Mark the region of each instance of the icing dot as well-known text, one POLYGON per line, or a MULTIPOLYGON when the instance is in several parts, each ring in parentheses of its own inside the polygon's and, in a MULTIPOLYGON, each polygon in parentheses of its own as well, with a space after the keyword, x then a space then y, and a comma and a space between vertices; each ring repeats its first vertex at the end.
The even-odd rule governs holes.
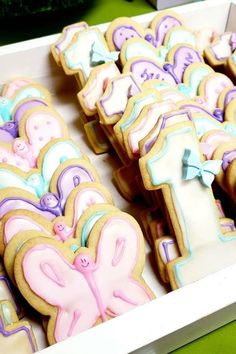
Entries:
POLYGON ((52 123, 49 121, 47 121, 46 124, 49 125, 52 123))
POLYGON ((5 157, 3 159, 2 157, 2 162, 5 163, 9 160, 5 157))
POLYGON ((35 124, 34 129, 37 130, 38 128, 37 124, 36 126, 35 124))
POLYGON ((53 136, 50 137, 51 141, 52 140, 56 138, 53 136))
POLYGON ((41 135, 38 139, 39 141, 43 141, 43 137, 41 135))
POLYGON ((20 161, 16 161, 16 165, 19 166, 21 166, 21 162, 20 161))

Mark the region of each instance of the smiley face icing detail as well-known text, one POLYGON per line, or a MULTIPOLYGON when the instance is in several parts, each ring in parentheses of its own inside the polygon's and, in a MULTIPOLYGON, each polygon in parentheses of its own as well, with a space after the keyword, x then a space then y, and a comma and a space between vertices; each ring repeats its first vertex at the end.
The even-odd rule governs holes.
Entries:
MULTIPOLYGON (((30 288, 32 296, 36 299, 43 298, 46 303, 51 304, 57 311, 52 334, 48 336, 50 344, 63 340, 94 326, 99 318, 103 321, 108 320, 110 316, 115 317, 151 300, 153 296, 144 282, 140 280, 143 264, 139 268, 139 273, 134 276, 133 272, 140 259, 143 239, 139 229, 126 214, 119 212, 112 217, 105 216, 99 230, 93 229, 89 237, 91 239, 96 238, 96 260, 91 256, 89 245, 75 255, 71 252, 70 261, 59 249, 53 240, 35 244, 28 250, 25 243, 22 247, 21 257, 18 253, 24 281, 20 287, 23 294, 27 283, 30 288)), ((39 302, 34 300, 34 305, 40 310, 39 302)), ((66 246, 61 245, 62 249, 66 246)))
MULTIPOLYGON (((32 189, 31 194, 23 197, 21 194, 12 196, 10 195, 3 198, 0 202, 0 217, 1 217, 11 210, 20 209, 32 210, 41 214, 50 220, 56 217, 64 214, 64 207, 70 192, 82 182, 94 182, 97 178, 84 162, 79 160, 77 165, 74 159, 74 163, 72 165, 66 166, 62 170, 58 178, 55 192, 48 192, 49 186, 46 187, 43 177, 35 173, 29 177, 27 183, 32 189), (41 199, 35 201, 35 195, 36 196, 41 199)), ((7 179, 9 180, 9 175, 7 179)))

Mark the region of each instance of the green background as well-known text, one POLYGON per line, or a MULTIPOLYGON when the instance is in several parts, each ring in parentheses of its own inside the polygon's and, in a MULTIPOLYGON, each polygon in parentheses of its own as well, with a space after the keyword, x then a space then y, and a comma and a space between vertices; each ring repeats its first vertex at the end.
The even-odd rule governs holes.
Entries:
MULTIPOLYGON (((135 0, 131 1, 119 0, 87 0, 77 8, 69 10, 63 10, 63 12, 51 13, 28 17, 11 19, 10 20, 4 19, 0 22, 0 45, 11 43, 60 32, 65 25, 82 20, 86 21, 89 25, 93 25, 110 21, 119 16, 133 16, 150 12, 154 10, 151 5, 143 0, 135 0)), ((236 321, 229 324, 191 343, 173 352, 176 354, 232 354, 236 353, 236 321)))

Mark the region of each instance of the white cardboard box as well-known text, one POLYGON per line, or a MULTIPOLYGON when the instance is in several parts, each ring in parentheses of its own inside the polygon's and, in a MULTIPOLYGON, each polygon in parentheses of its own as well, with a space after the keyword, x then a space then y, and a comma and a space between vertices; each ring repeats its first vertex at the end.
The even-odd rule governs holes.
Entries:
MULTIPOLYGON (((63 342, 44 349, 39 353, 46 354, 95 354, 121 354, 133 352, 149 354, 166 353, 179 347, 231 321, 236 319, 236 265, 232 266, 185 287, 167 294, 168 289, 159 283, 150 264, 151 252, 147 245, 147 260, 143 277, 157 295, 157 299, 147 304, 71 338, 63 342)), ((88 155, 100 174, 102 181, 112 193, 116 206, 135 215, 139 211, 141 206, 132 206, 120 196, 111 181, 112 171, 117 165, 117 161, 108 154, 95 155, 89 147, 78 117, 79 113, 76 96, 77 90, 76 82, 73 77, 66 77, 62 71, 55 63, 50 54, 50 44, 56 40, 58 35, 50 36, 6 46, 0 47, 0 87, 11 78, 22 76, 31 77, 46 86, 53 95, 53 103, 68 123, 72 138, 78 142, 84 152, 88 155)), ((185 17, 188 26, 195 30, 205 26, 212 27, 221 33, 227 29, 236 31, 236 0, 208 0, 183 6, 174 9, 185 17)), ((144 26, 147 26, 154 16, 156 12, 141 16, 133 18, 144 26)), ((36 335, 39 341, 39 346, 41 350, 47 344, 42 332, 36 324, 36 335)), ((102 31, 106 30, 108 24, 103 24, 99 26, 102 31)))

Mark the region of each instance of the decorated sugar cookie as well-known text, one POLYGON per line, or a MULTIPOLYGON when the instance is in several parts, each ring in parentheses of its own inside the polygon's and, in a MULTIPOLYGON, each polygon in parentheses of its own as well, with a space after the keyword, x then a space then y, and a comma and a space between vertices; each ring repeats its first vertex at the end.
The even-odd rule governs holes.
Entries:
POLYGON ((127 40, 122 47, 120 54, 120 60, 123 67, 128 61, 137 57, 145 57, 148 59, 154 60, 157 64, 162 65, 165 61, 162 54, 162 47, 155 48, 152 44, 148 43, 145 39, 141 38, 132 38, 128 40, 127 40))
POLYGON ((124 143, 124 134, 127 129, 134 123, 144 107, 150 104, 160 100, 160 96, 156 90, 150 89, 146 89, 132 97, 129 100, 123 115, 113 128, 118 140, 123 147, 124 143))
POLYGON ((107 41, 110 50, 113 51, 120 51, 123 45, 128 39, 133 38, 145 38, 147 41, 152 40, 154 34, 150 31, 144 30, 144 28, 139 24, 135 21, 130 18, 126 17, 118 17, 111 22, 107 30, 106 29, 105 37, 107 41))
POLYGON ((182 26, 184 25, 184 20, 181 16, 174 12, 169 10, 165 10, 167 11, 162 11, 157 13, 157 14, 151 22, 150 24, 150 28, 155 32, 155 46, 157 47, 163 45, 166 36, 169 30, 175 27, 182 26))
POLYGON ((164 65, 164 69, 170 73, 174 77, 177 84, 183 82, 183 76, 185 71, 188 67, 190 65, 197 62, 201 63, 202 62, 203 64, 203 59, 199 52, 190 45, 180 43, 182 44, 177 44, 171 48, 171 49, 168 53, 166 60, 168 63, 164 65))
POLYGON ((114 61, 118 60, 118 53, 109 51, 107 44, 104 38, 102 33, 96 28, 91 28, 78 32, 73 38, 73 39, 66 49, 60 54, 61 63, 67 75, 71 75, 78 74, 79 80, 82 87, 84 86, 88 79, 92 68, 96 66, 107 62, 114 61))
POLYGON ((54 58, 57 64, 60 65, 60 53, 67 48, 73 38, 74 35, 80 31, 81 31, 88 28, 88 26, 86 22, 78 22, 80 23, 75 23, 67 26, 63 28, 62 32, 56 42, 51 45, 51 51, 54 58))
POLYGON ((91 116, 97 113, 96 103, 101 97, 106 89, 109 80, 119 75, 120 71, 114 62, 110 62, 105 64, 100 65, 97 67, 93 68, 91 72, 88 80, 86 84, 83 88, 78 94, 78 98, 81 105, 86 115, 91 116))
POLYGON ((0 302, 0 341, 1 349, 4 353, 21 354, 31 354, 37 352, 37 346, 36 342, 31 326, 28 322, 23 320, 19 321, 14 309, 11 303, 8 300, 0 302))
POLYGON ((202 80, 199 86, 198 92, 201 97, 203 98, 206 103, 208 108, 212 110, 214 110, 217 106, 217 104, 219 96, 224 89, 228 87, 232 87, 233 85, 232 81, 225 75, 220 73, 215 72, 208 75, 202 80))
MULTIPOLYGON (((25 85, 19 88, 14 91, 13 92, 12 96, 6 97, 8 96, 0 96, 0 126, 4 125, 4 123, 9 121, 12 120, 12 113, 16 107, 21 101, 26 99, 29 98, 40 98, 50 103, 50 94, 47 89, 42 86, 43 85, 35 84, 28 84, 30 85, 25 85)), ((6 89, 6 93, 8 92, 6 89)))
POLYGON ((135 95, 141 91, 141 87, 132 74, 122 74, 108 81, 107 87, 102 97, 96 103, 100 120, 104 124, 108 124, 108 125, 116 123, 125 111, 129 98, 135 95), (119 97, 119 100, 116 98, 119 97))
POLYGON ((208 161, 204 162, 200 153, 198 139, 196 135, 194 126, 190 119, 186 116, 186 121, 182 123, 177 123, 178 117, 187 113, 182 112, 172 113, 173 119, 169 118, 174 123, 167 128, 165 126, 161 129, 155 144, 151 150, 147 155, 140 159, 140 168, 146 188, 150 190, 161 188, 164 196, 165 202, 169 211, 170 218, 176 237, 181 257, 167 264, 167 268, 171 286, 174 288, 186 285, 226 266, 235 263, 236 255, 235 248, 231 246, 235 243, 236 233, 224 234, 221 229, 213 196, 210 186, 223 161, 208 161), (191 200, 194 201, 194 207, 190 208, 191 200), (189 213, 189 210, 194 210, 194 214, 189 213), (205 264, 212 265, 206 268, 205 264), (204 221, 206 217, 208 221, 204 221))
POLYGON ((137 58, 133 58, 127 61, 123 69, 123 73, 126 73, 131 72, 133 75, 141 84, 147 81, 152 80, 160 80, 164 82, 165 83, 169 83, 173 85, 176 83, 174 78, 171 73, 167 72, 163 69, 162 65, 158 64, 158 62, 152 59, 150 59, 146 57, 139 57, 137 58))
POLYGON ((58 242, 42 237, 30 240, 24 244, 18 253, 15 260, 15 276, 19 287, 22 293, 34 308, 50 316, 47 331, 49 343, 58 342, 89 328, 100 322, 119 315, 137 306, 150 301, 153 297, 152 293, 142 279, 141 275, 144 263, 144 246, 141 230, 133 218, 123 213, 114 213, 104 216, 94 225, 87 242, 87 248, 80 248, 76 254, 58 242), (69 291, 65 293, 66 287, 69 291), (43 282, 44 286, 39 285, 43 282))

